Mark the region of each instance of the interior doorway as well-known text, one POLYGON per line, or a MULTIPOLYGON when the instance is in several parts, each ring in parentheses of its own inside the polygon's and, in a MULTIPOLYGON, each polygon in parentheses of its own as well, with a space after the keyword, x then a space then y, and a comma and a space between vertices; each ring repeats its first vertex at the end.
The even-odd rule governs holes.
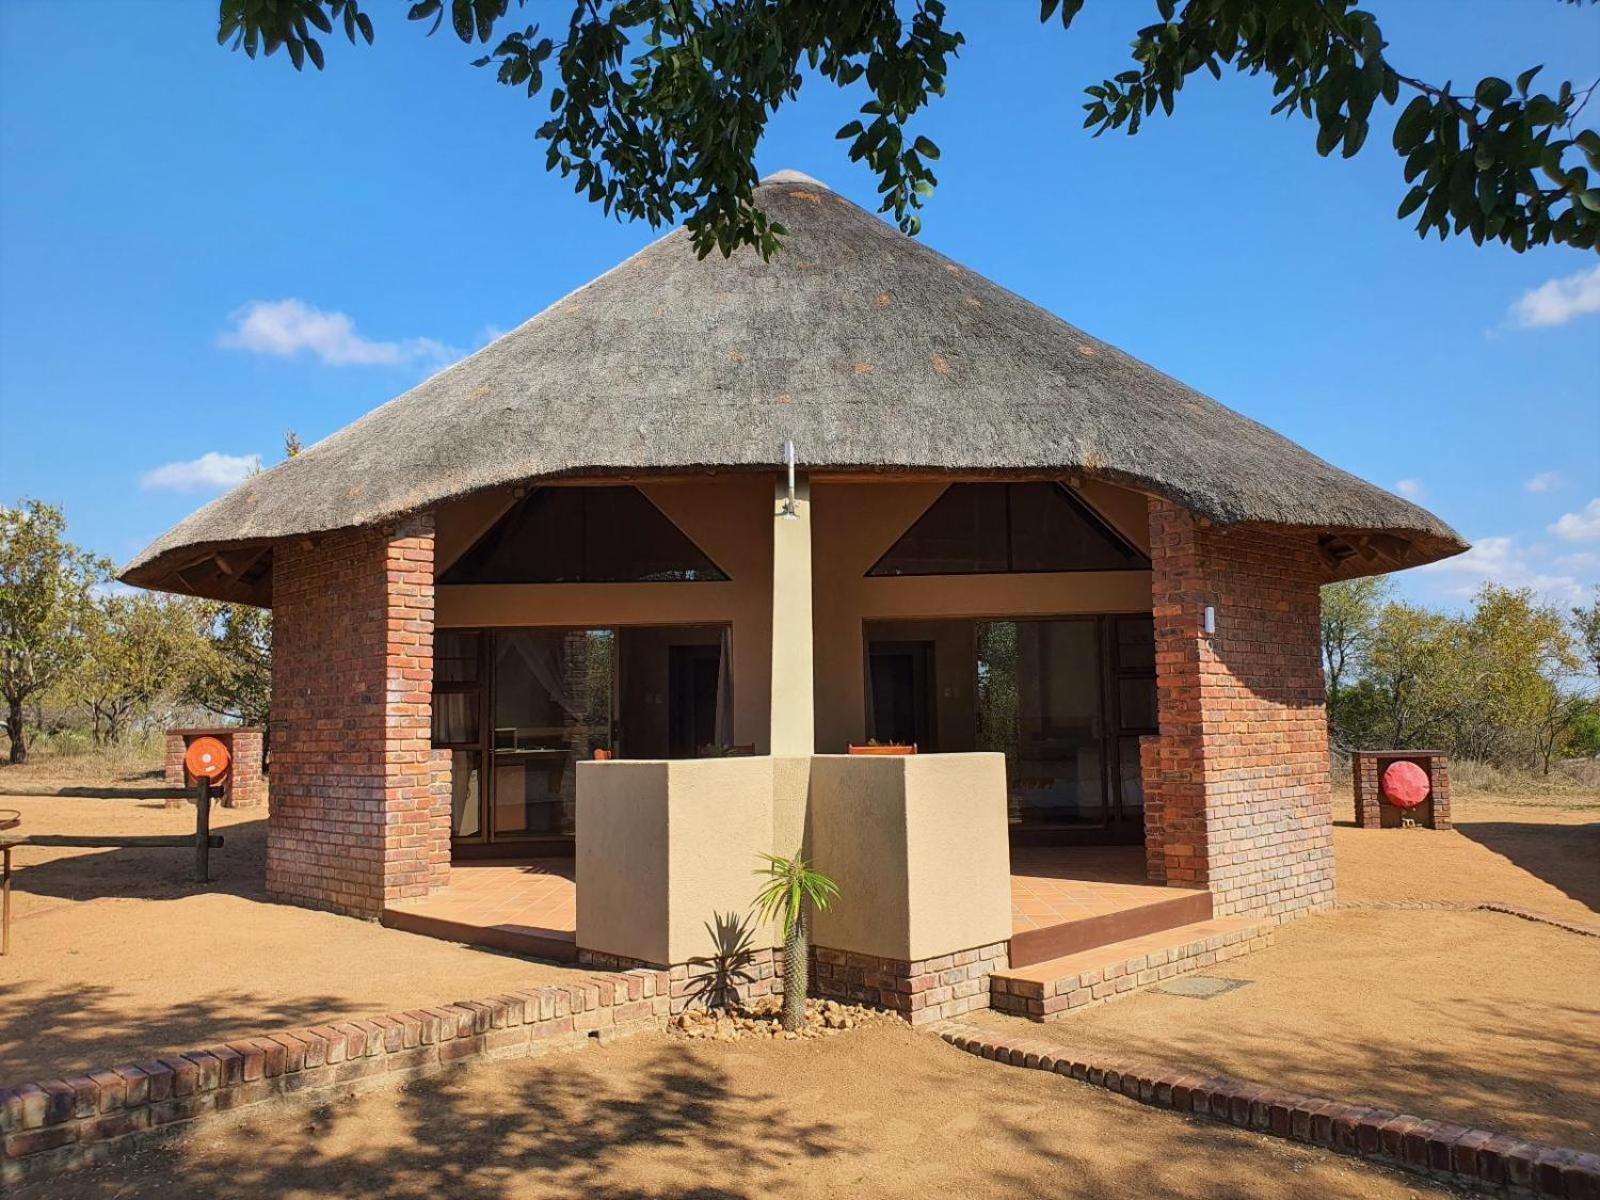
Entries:
POLYGON ((927 640, 871 640, 868 647, 869 693, 873 709, 871 726, 873 739, 881 743, 916 746, 921 752, 934 752, 938 749, 936 729, 935 644, 927 640))
POLYGON ((673 645, 668 648, 668 688, 667 692, 668 740, 667 756, 671 758, 693 757, 705 748, 717 745, 717 708, 721 659, 720 645, 673 645))

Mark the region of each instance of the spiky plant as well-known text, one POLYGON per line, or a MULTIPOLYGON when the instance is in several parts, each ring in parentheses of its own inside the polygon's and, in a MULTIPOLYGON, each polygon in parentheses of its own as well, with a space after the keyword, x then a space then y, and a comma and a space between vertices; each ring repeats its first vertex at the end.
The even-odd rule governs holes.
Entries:
POLYGON ((764 879, 755 901, 763 922, 781 918, 783 933, 783 993, 782 1024, 785 1030, 798 1031, 805 1025, 805 1004, 808 988, 808 946, 811 909, 826 910, 839 889, 832 879, 815 871, 799 853, 791 858, 762 854, 767 864, 754 873, 764 879))

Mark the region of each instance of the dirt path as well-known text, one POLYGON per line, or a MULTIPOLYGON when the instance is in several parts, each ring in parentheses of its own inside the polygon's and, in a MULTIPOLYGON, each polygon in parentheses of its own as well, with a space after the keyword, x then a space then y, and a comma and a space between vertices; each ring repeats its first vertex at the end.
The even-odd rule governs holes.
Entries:
POLYGON ((593 1195, 615 1200, 858 1197, 1082 1197, 1097 1200, 1174 1200, 1181 1198, 1446 1197, 1442 1189, 1290 1143, 1149 1109, 1059 1077, 1001 1067, 959 1053, 925 1033, 882 1026, 817 1043, 689 1043, 649 1034, 599 1050, 553 1058, 482 1066, 329 1105, 315 1112, 282 1110, 208 1127, 95 1172, 22 1189, 16 1200, 211 1200, 307 1200, 335 1195, 431 1200, 440 1196, 516 1200, 593 1195))
POLYGON ((1040 1026, 989 1012, 972 1021, 981 1026, 1019 1030, 1068 1046, 1228 1075, 1309 1094, 1328 1096, 1600 1152, 1600 942, 1498 914, 1413 911, 1345 911, 1300 921, 1279 931, 1277 945, 1204 974, 1248 982, 1242 987, 1205 1001, 1147 991, 1040 1026))
POLYGON ((1596 921, 1600 905, 1600 797, 1561 800, 1549 798, 1471 797, 1453 801, 1455 827, 1452 831, 1412 830, 1365 830, 1342 824, 1334 830, 1338 895, 1341 901, 1386 900, 1499 900, 1582 921, 1596 921))
MULTIPOLYGON (((15 851, 12 954, 0 960, 0 1085, 197 1047, 264 1030, 472 998, 579 976, 577 972, 390 930, 373 923, 266 901, 263 885, 265 821, 260 811, 218 809, 215 823, 227 844, 213 855, 214 886, 202 890, 192 883, 193 858, 189 850, 70 850, 24 847, 15 851)), ((6 796, 0 805, 24 811, 23 832, 70 834, 193 834, 193 809, 166 810, 159 801, 6 796)))
MULTIPOLYGON (((1600 1152, 1600 941, 1509 916, 1478 912, 1356 908, 1295 922, 1279 930, 1276 946, 1206 973, 1246 981, 1246 986, 1206 1001, 1148 991, 1044 1025, 1027 1025, 1031 1034, 1119 1056, 1148 1059, 1514 1133, 1600 1152)), ((1337 880, 1341 902, 1499 900, 1590 924, 1600 924, 1600 801, 1497 798, 1457 800, 1454 831, 1335 829, 1337 880)), ((1015 1029, 1016 1020, 987 1013, 973 1023, 1015 1029)))

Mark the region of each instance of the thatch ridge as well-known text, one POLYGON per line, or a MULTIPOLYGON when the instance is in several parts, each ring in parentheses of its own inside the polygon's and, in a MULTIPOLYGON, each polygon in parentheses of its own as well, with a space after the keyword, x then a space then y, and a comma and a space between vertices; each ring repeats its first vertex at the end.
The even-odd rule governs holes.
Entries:
POLYGON ((130 584, 183 587, 172 572, 213 549, 380 523, 480 489, 532 479, 639 472, 775 469, 786 438, 809 468, 872 472, 1060 472, 1093 476, 1165 497, 1219 524, 1255 522, 1403 539, 1403 566, 1463 550, 1460 536, 1426 510, 1358 478, 961 266, 805 177, 781 172, 758 189, 761 205, 791 233, 771 263, 748 252, 697 260, 683 230, 667 234, 499 339, 199 510, 148 547, 122 573, 130 584))

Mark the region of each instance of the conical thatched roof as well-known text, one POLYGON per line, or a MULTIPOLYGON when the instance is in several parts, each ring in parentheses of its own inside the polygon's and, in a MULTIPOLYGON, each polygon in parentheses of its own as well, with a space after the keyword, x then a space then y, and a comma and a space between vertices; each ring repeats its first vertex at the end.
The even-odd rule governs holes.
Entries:
POLYGON ((810 470, 1076 472, 1164 496, 1217 523, 1268 522, 1345 535, 1375 534, 1383 547, 1367 571, 1428 561, 1462 550, 1462 539, 1430 513, 1355 477, 970 271, 802 175, 771 176, 757 191, 761 206, 790 230, 785 245, 769 263, 749 252, 697 260, 683 231, 667 235, 482 350, 208 505, 160 538, 124 570, 129 583, 202 591, 202 586, 174 574, 213 551, 382 521, 482 488, 531 478, 646 471, 776 468, 787 438, 810 470))

